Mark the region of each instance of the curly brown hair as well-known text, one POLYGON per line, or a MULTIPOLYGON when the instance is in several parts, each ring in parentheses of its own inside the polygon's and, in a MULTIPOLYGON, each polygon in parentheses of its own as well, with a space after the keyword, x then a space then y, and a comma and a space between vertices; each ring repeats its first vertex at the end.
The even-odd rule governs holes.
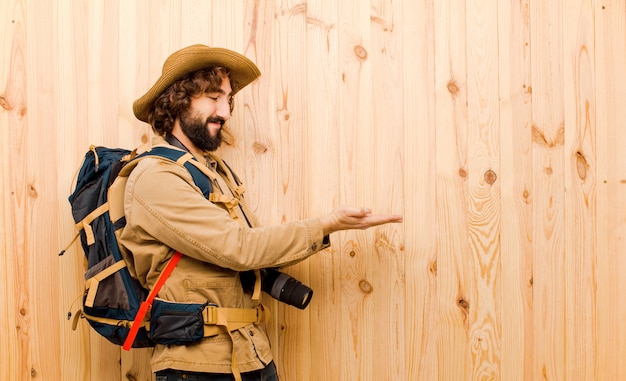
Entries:
MULTIPOLYGON (((191 102, 191 98, 200 94, 219 91, 224 78, 229 78, 229 70, 223 67, 209 67, 192 72, 178 80, 168 87, 155 101, 150 110, 148 117, 148 122, 158 135, 165 136, 171 132, 173 128, 175 120, 190 107, 191 102)), ((230 110, 232 114, 234 106, 233 98, 229 98, 230 110)), ((231 82, 231 86, 234 90, 236 85, 231 82)))

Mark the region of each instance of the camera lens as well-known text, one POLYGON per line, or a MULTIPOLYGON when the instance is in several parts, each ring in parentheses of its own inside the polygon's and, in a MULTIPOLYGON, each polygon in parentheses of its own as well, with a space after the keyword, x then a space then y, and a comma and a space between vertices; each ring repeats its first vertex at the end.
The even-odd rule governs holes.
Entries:
POLYGON ((298 308, 303 309, 307 307, 312 297, 313 291, 308 287, 296 279, 288 275, 272 269, 269 269, 265 271, 262 283, 262 290, 270 295, 274 298, 280 301, 298 308))

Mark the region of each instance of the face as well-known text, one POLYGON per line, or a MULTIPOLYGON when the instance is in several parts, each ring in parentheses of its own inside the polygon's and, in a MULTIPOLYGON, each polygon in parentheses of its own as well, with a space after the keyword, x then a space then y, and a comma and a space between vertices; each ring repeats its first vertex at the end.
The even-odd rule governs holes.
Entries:
POLYGON ((203 151, 214 151, 220 146, 222 139, 221 130, 222 126, 230 117, 230 101, 232 90, 229 78, 224 78, 219 90, 212 92, 204 93, 192 98, 189 109, 180 116, 180 125, 183 132, 196 147, 203 151))

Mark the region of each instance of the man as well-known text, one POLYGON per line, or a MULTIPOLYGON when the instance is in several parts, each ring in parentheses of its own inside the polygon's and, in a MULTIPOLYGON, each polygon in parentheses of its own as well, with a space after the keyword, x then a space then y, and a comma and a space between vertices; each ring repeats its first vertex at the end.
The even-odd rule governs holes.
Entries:
POLYGON ((179 165, 154 158, 147 158, 138 163, 128 178, 124 199, 126 225, 120 238, 130 270, 146 288, 152 289, 158 277, 175 251, 185 254, 157 296, 167 301, 185 303, 210 303, 217 306, 213 311, 221 329, 191 345, 155 345, 151 363, 158 380, 277 380, 261 306, 258 299, 261 269, 282 267, 299 262, 329 246, 328 235, 336 230, 363 229, 390 222, 401 222, 402 217, 397 215, 376 215, 366 208, 339 207, 324 216, 267 227, 260 227, 255 216, 247 209, 240 181, 215 152, 224 138, 230 136, 224 125, 229 119, 234 106, 233 95, 260 76, 260 70, 246 57, 229 50, 201 45, 192 45, 173 53, 164 63, 162 74, 150 90, 132 105, 137 118, 151 125, 155 134, 151 146, 168 145, 187 151, 208 168, 214 195, 207 201, 186 169, 179 165), (242 275, 250 270, 255 270, 254 286, 248 288, 242 285, 242 275), (240 316, 253 316, 248 321, 240 316))

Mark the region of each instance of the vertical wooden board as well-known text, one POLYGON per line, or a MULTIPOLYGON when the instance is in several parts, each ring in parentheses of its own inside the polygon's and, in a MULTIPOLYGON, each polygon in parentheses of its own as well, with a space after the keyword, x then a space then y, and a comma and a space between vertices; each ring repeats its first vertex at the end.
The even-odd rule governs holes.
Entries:
POLYGON ((595 379, 599 380, 622 379, 626 378, 626 333, 626 305, 623 301, 626 297, 626 257, 622 254, 626 253, 626 162, 623 158, 623 152, 626 145, 626 77, 624 73, 626 66, 626 2, 619 0, 594 2, 595 30, 595 64, 596 122, 597 214, 595 226, 597 234, 597 312, 595 326, 597 337, 595 352, 597 361, 595 379))
POLYGON ((119 104, 118 92, 119 74, 119 2, 91 2, 86 7, 86 15, 88 22, 88 35, 87 56, 88 72, 87 92, 88 128, 92 137, 91 143, 100 145, 113 146, 119 146, 118 128, 117 128, 119 104))
POLYGON ((22 247, 16 253, 23 265, 19 281, 24 290, 19 312, 24 324, 22 328, 28 343, 29 361, 24 364, 23 376, 57 379, 60 374, 58 356, 49 356, 49 348, 59 348, 59 333, 50 331, 49 326, 58 326, 61 314, 58 310, 58 293, 54 292, 57 280, 58 262, 50 246, 50 242, 57 242, 55 227, 48 222, 58 220, 56 205, 53 200, 57 194, 51 187, 54 182, 56 148, 49 143, 56 141, 56 102, 55 93, 57 65, 54 59, 56 2, 37 4, 33 2, 26 4, 27 31, 26 36, 26 106, 24 110, 23 129, 19 132, 21 141, 13 147, 15 154, 22 156, 21 168, 23 176, 17 190, 23 197, 20 201, 19 210, 21 221, 18 232, 22 247))
POLYGON ((405 375, 399 379, 414 380, 438 380, 437 335, 437 281, 436 224, 432 221, 435 214, 435 144, 434 59, 434 14, 433 1, 426 0, 420 1, 407 0, 402 3, 402 13, 399 21, 402 37, 402 72, 401 76, 403 140, 403 159, 401 165, 403 176, 404 261, 405 292, 404 329, 405 340, 404 347, 405 375))
POLYGON ((468 338, 470 298, 473 294, 471 274, 471 260, 468 256, 469 246, 466 228, 467 220, 467 103, 465 40, 465 7, 455 1, 436 1, 434 10, 435 95, 435 124, 436 128, 435 151, 436 164, 435 213, 437 241, 437 306, 438 322, 437 327, 438 373, 440 379, 461 380, 472 372, 468 338))
POLYGON ((533 267, 534 351, 534 378, 565 379, 565 341, 564 258, 565 254, 564 237, 564 165, 563 161, 564 125, 562 47, 563 30, 562 25, 563 1, 531 1, 531 68, 533 88, 532 114, 533 120, 532 126, 533 146, 532 150, 533 164, 533 267))
MULTIPOLYGON (((308 215, 316 216, 329 211, 338 203, 341 178, 339 174, 339 136, 338 89, 340 78, 338 59, 338 11, 336 2, 325 0, 308 0, 306 12, 307 25, 306 36, 306 80, 307 84, 306 103, 306 143, 309 148, 306 167, 308 185, 308 215)), ((334 235, 331 239, 331 248, 310 258, 309 263, 309 272, 310 286, 314 292, 314 296, 308 308, 311 317, 310 334, 311 368, 302 375, 312 380, 340 380, 343 365, 340 356, 345 346, 341 341, 341 322, 336 316, 341 307, 339 252, 336 247, 337 239, 334 235)))
POLYGON ((565 239, 565 324, 565 379, 594 379, 596 337, 594 323, 596 319, 596 233, 595 229, 596 205, 596 122, 594 21, 592 0, 569 1, 563 10, 563 67, 564 89, 563 93, 565 133, 564 146, 564 181, 566 185, 565 202, 565 220, 567 224, 565 239))
MULTIPOLYGON (((372 206, 374 181, 370 175, 374 163, 371 151, 373 146, 374 132, 372 108, 372 81, 370 27, 370 2, 352 1, 341 1, 338 7, 339 36, 338 45, 339 68, 342 80, 339 88, 340 170, 340 197, 343 204, 372 206)), ((374 361, 372 357, 372 343, 368 338, 372 336, 374 313, 372 295, 372 263, 371 259, 373 243, 372 231, 346 231, 335 236, 340 252, 342 307, 337 313, 341 320, 341 341, 346 344, 342 349, 341 355, 344 366, 341 377, 342 380, 371 380, 374 361)))
MULTIPOLYGON (((58 135, 56 141, 58 147, 56 177, 55 183, 58 194, 56 201, 59 217, 57 225, 59 239, 58 250, 64 248, 73 238, 76 233, 69 203, 67 199, 73 188, 74 176, 80 165, 81 157, 88 149, 87 76, 87 29, 88 19, 83 2, 69 1, 59 1, 57 8, 57 44, 55 61, 58 65, 58 88, 55 95, 58 102, 57 125, 58 135)), ((71 321, 80 308, 80 298, 84 289, 84 254, 80 245, 74 243, 63 256, 58 258, 59 270, 57 280, 58 284, 60 323, 59 330, 61 337, 59 352, 61 372, 61 379, 90 380, 89 360, 89 326, 82 318, 74 332, 71 321)))
POLYGON ((0 36, 2 40, 2 60, 0 64, 0 126, 0 156, 2 160, 0 167, 2 186, 0 190, 3 202, 0 206, 2 234, 0 264, 4 270, 0 274, 0 297, 6 307, 0 311, 0 326, 4 333, 0 338, 0 356, 2 363, 0 374, 2 379, 25 379, 29 377, 28 366, 29 360, 27 333, 29 328, 24 314, 29 313, 27 291, 23 289, 27 279, 22 277, 25 271, 23 260, 25 256, 19 254, 24 252, 24 238, 18 234, 22 224, 21 207, 25 199, 22 187, 23 163, 25 154, 22 134, 27 125, 27 59, 26 42, 27 22, 25 4, 21 1, 5 1, 0 4, 0 20, 3 32, 0 36))
POLYGON ((156 377, 152 371, 150 363, 152 348, 134 348, 129 351, 121 350, 121 368, 120 381, 153 381, 156 377))
POLYGON ((61 164, 71 166, 67 168, 60 168, 60 172, 68 169, 59 179, 60 191, 69 192, 73 174, 77 169, 82 156, 87 150, 94 132, 97 128, 90 128, 89 119, 89 83, 88 79, 89 65, 88 57, 89 51, 89 19, 85 2, 74 0, 63 0, 57 6, 58 18, 58 33, 56 54, 58 58, 59 82, 57 95, 59 104, 59 109, 63 111, 58 113, 58 125, 60 132, 58 141, 61 164), (65 181, 65 187, 61 187, 60 181, 65 181))
MULTIPOLYGON (((128 360, 122 360, 121 355, 121 347, 113 344, 109 342, 101 336, 95 330, 90 329, 89 334, 90 338, 89 355, 86 365, 90 370, 90 381, 103 380, 120 381, 124 380, 123 375, 123 370, 131 367, 128 360)), ((89 324, 85 322, 83 324, 89 324)))
POLYGON ((13 160, 19 156, 17 169, 22 174, 16 183, 17 203, 15 212, 19 221, 16 227, 16 236, 19 243, 14 254, 20 258, 21 271, 19 280, 21 288, 19 305, 20 331, 28 342, 27 350, 29 358, 21 371, 22 375, 30 378, 55 379, 60 378, 60 363, 58 353, 60 338, 58 330, 50 330, 50 326, 59 327, 62 312, 58 311, 59 297, 57 289, 58 260, 51 245, 58 242, 58 233, 55 226, 49 222, 58 220, 56 203, 57 193, 55 182, 57 147, 50 143, 56 141, 57 128, 56 124, 58 108, 55 95, 57 90, 57 63, 55 59, 56 31, 56 2, 38 3, 30 2, 25 5, 27 23, 26 34, 26 75, 25 108, 21 109, 22 124, 15 133, 19 138, 11 148, 13 160), (50 348, 55 348, 55 355, 50 357, 50 348))
POLYGON ((152 0, 147 2, 148 11, 147 15, 148 19, 148 29, 149 33, 145 36, 146 40, 141 42, 141 51, 142 55, 147 55, 148 59, 147 70, 149 74, 146 87, 141 94, 142 95, 154 84, 161 75, 163 65, 168 56, 183 47, 181 43, 182 17, 181 18, 182 0, 152 0))
POLYGON ((501 102, 499 107, 500 121, 500 171, 499 178, 501 193, 500 239, 501 243, 501 289, 499 297, 501 320, 501 380, 532 380, 533 347, 532 342, 532 204, 530 194, 532 188, 531 127, 530 38, 529 0, 519 2, 499 2, 498 7, 498 16, 499 90, 501 102))
MULTIPOLYGON (((403 109, 403 92, 397 91, 402 85, 402 58, 401 3, 387 0, 375 0, 370 5, 370 24, 371 46, 368 50, 368 57, 372 67, 371 88, 372 129, 373 139, 370 154, 373 159, 371 173, 366 179, 379 179, 371 185, 374 192, 372 204, 373 210, 378 213, 403 213, 403 171, 402 164, 404 160, 403 109)), ((372 290, 370 296, 373 305, 372 332, 366 339, 372 343, 372 356, 380 366, 372 366, 372 380, 402 380, 406 374, 405 349, 405 271, 403 231, 402 226, 393 224, 376 227, 368 231, 373 237, 372 253, 368 255, 367 260, 372 268, 371 281, 372 290)))
POLYGON ((242 52, 258 66, 261 72, 261 77, 236 96, 236 110, 242 110, 234 117, 241 123, 230 123, 230 127, 237 139, 236 148, 244 150, 244 158, 240 161, 242 174, 245 181, 248 204, 263 224, 271 223, 277 220, 274 209, 278 192, 277 178, 274 174, 276 151, 274 136, 276 132, 276 113, 274 108, 275 82, 273 47, 275 35, 275 1, 270 0, 258 1, 248 0, 245 5, 244 14, 245 35, 242 52))
MULTIPOLYGON (((282 223, 304 218, 304 213, 308 208, 309 192, 311 188, 307 182, 305 162, 310 147, 306 144, 307 125, 306 120, 306 77, 303 72, 306 68, 306 23, 306 1, 275 1, 275 45, 272 52, 276 65, 272 71, 276 86, 274 90, 274 116, 276 120, 276 132, 274 143, 276 150, 276 164, 275 171, 268 175, 277 177, 278 193, 275 207, 276 218, 272 223, 282 223)), ((278 360, 282 366, 281 376, 287 379, 306 378, 310 373, 311 366, 310 321, 308 311, 303 311, 279 302, 276 318, 281 327, 278 345, 278 360)), ((308 277, 308 263, 304 262, 285 270, 292 276, 305 284, 310 284, 308 277)))
MULTIPOLYGON (((181 3, 181 47, 197 44, 201 44, 213 46, 230 47, 227 45, 217 44, 210 38, 214 36, 212 29, 218 31, 218 34, 229 35, 226 31, 222 30, 225 24, 229 24, 231 20, 225 16, 231 16, 232 13, 216 8, 215 1, 205 0, 192 0, 181 3)), ((226 6, 232 3, 240 3, 238 2, 221 2, 226 6)))
POLYGON ((118 31, 119 39, 118 70, 118 103, 117 124, 118 146, 126 148, 133 148, 147 141, 152 132, 149 124, 139 121, 134 114, 132 108, 133 102, 145 93, 151 86, 156 77, 150 77, 147 67, 149 59, 147 45, 150 38, 148 34, 149 16, 149 3, 144 0, 126 0, 118 2, 118 31))
POLYGON ((498 62, 498 5, 496 0, 487 1, 475 0, 467 2, 466 12, 468 128, 467 166, 468 196, 468 221, 469 253, 472 257, 473 279, 475 283, 469 296, 469 325, 468 336, 472 359, 472 379, 496 379, 500 378, 501 358, 501 321, 499 300, 501 288, 500 258, 501 254, 500 235, 501 198, 500 193, 500 162, 498 62))
MULTIPOLYGON (((211 0, 212 5, 210 13, 206 16, 214 21, 210 23, 211 31, 211 37, 210 44, 213 46, 219 46, 228 48, 241 53, 244 42, 244 26, 243 17, 245 10, 245 4, 241 1, 232 1, 226 2, 219 0, 211 0)), ((201 16, 196 22, 202 22, 201 16)))

